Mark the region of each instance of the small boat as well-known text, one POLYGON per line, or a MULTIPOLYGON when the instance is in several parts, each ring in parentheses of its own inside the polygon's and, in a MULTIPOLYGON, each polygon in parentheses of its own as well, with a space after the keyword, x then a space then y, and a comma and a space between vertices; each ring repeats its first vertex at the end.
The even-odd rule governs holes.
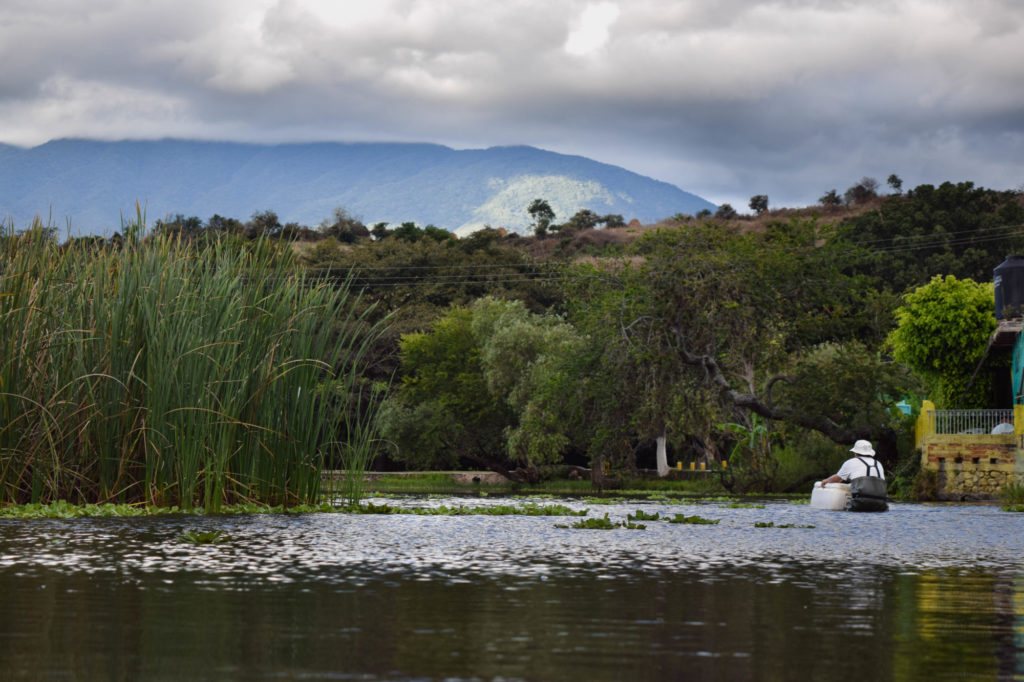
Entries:
POLYGON ((845 483, 829 483, 822 487, 820 481, 816 481, 812 490, 810 504, 811 508, 830 510, 846 510, 849 501, 851 497, 850 489, 850 485, 845 483))

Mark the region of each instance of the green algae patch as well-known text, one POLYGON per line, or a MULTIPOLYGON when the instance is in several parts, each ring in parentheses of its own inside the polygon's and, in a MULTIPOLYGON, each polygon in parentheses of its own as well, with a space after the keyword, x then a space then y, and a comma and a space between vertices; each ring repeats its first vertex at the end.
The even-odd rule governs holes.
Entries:
POLYGON ((183 543, 195 545, 218 544, 224 543, 230 541, 230 537, 224 534, 222 530, 204 531, 189 530, 184 532, 178 536, 178 541, 183 543))
POLYGON ((630 530, 645 530, 647 525, 634 523, 631 521, 623 521, 615 522, 611 521, 606 513, 603 517, 582 519, 571 524, 555 524, 556 528, 575 529, 598 530, 613 530, 618 528, 622 528, 630 530))
POLYGON ((678 524, 709 525, 714 525, 719 523, 721 519, 710 519, 702 517, 698 515, 686 516, 678 512, 674 517, 668 519, 669 523, 678 524))
POLYGON ((812 529, 816 527, 813 525, 801 525, 790 523, 780 524, 776 524, 773 522, 756 522, 753 527, 760 528, 793 528, 812 529))
MULTIPOLYGON (((456 516, 477 515, 500 516, 584 516, 588 513, 587 509, 577 511, 560 504, 543 505, 532 503, 513 505, 470 506, 402 507, 369 503, 355 506, 341 507, 325 503, 313 505, 275 506, 250 503, 223 506, 217 515, 262 514, 349 513, 356 514, 406 514, 436 516, 456 516)), ((96 517, 134 517, 164 515, 168 514, 209 515, 199 508, 184 510, 176 506, 166 507, 107 504, 98 505, 94 504, 77 505, 62 501, 46 504, 15 505, 0 508, 0 518, 73 518, 96 517)))

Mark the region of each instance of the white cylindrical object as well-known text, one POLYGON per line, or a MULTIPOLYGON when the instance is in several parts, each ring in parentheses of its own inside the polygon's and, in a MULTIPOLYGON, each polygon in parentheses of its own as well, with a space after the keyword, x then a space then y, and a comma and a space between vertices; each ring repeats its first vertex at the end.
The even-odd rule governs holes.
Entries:
POLYGON ((817 509, 836 510, 845 510, 850 496, 850 488, 849 484, 841 483, 829 483, 825 487, 821 487, 820 481, 816 481, 812 492, 810 506, 817 509))

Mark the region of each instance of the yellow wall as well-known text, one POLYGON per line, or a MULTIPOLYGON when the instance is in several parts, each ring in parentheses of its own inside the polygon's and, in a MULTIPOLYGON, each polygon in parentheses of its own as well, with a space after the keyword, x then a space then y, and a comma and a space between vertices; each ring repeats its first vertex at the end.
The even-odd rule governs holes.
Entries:
POLYGON ((934 421, 928 413, 936 411, 932 401, 924 400, 915 427, 915 441, 921 453, 921 468, 939 472, 939 491, 941 495, 954 496, 971 495, 994 496, 1003 485, 1024 479, 1024 405, 1014 405, 1014 434, 934 434, 934 421))
POLYGON ((1006 484, 1014 481, 1019 474, 1024 457, 1019 447, 1020 439, 1016 434, 930 434, 920 444, 922 469, 936 471, 939 475, 939 493, 948 496, 974 495, 993 496, 1006 484))

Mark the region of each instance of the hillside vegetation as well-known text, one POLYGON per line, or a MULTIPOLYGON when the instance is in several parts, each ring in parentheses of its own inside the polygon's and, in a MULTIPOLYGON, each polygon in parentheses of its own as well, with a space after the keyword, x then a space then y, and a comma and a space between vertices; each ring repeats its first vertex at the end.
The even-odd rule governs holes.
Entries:
MULTIPOLYGON (((108 240, 74 239, 47 247, 91 274, 115 270, 137 278, 146 262, 171 272, 182 260, 232 278, 239 290, 225 291, 223 313, 248 306, 242 296, 259 283, 299 282, 300 291, 339 292, 344 310, 294 300, 294 312, 321 311, 315 330, 358 344, 340 355, 297 344, 309 334, 287 321, 245 341, 243 356, 217 366, 233 365, 258 348, 289 348, 277 377, 293 362, 324 368, 297 391, 341 421, 320 420, 298 440, 279 422, 264 424, 236 414, 212 423, 217 445, 196 449, 196 457, 234 456, 252 450, 308 449, 316 441, 313 468, 340 465, 342 453, 363 449, 383 468, 485 467, 524 483, 583 466, 598 487, 613 486, 656 465, 702 460, 716 469, 722 485, 734 491, 790 491, 832 472, 854 439, 870 438, 893 476, 896 492, 914 490, 916 467, 906 416, 894 405, 919 401, 939 379, 896 362, 889 342, 904 295, 928 284, 938 275, 986 283, 1005 255, 1024 251, 1024 203, 1020 194, 944 182, 884 196, 848 191, 844 201, 827 192, 819 206, 774 211, 752 198, 753 217, 720 207, 716 214, 678 215, 650 224, 580 210, 562 223, 542 198, 529 205, 534 237, 488 228, 460 238, 435 226, 364 224, 341 208, 315 228, 282 224, 271 211, 245 221, 223 217, 158 220, 145 238, 137 231, 108 240), (249 253, 254 247, 276 253, 288 273, 266 278, 228 260, 213 267, 212 254, 249 253), (336 377, 346 377, 345 390, 335 391, 336 377), (668 454, 654 457, 660 441, 668 454), (352 333, 352 319, 366 328, 352 333)), ((110 369, 110 351, 85 355, 86 363, 42 373, 27 384, 15 374, 61 337, 105 349, 109 323, 56 311, 47 327, 29 327, 0 359, 5 384, 2 499, 45 498, 66 490, 49 462, 70 458, 81 469, 111 472, 78 490, 86 497, 183 494, 183 505, 243 497, 234 468, 198 494, 178 473, 177 483, 156 484, 146 462, 154 446, 136 444, 140 434, 162 433, 161 442, 188 451, 181 415, 219 414, 208 385, 178 372, 165 375, 176 407, 153 408, 150 384, 110 369), (109 374, 136 392, 109 413, 82 395, 65 404, 62 392, 109 374), (122 429, 120 455, 102 455, 101 437, 68 425, 84 419, 89 428, 122 429), (156 415, 175 415, 169 426, 140 430, 131 424, 156 415), (23 405, 39 403, 41 417, 21 418, 23 405), (117 420, 88 418, 88 414, 119 414, 117 420), (47 420, 58 404, 67 416, 47 420), (53 391, 58 376, 68 387, 53 391)), ((239 337, 188 337, 173 315, 158 315, 119 338, 121 364, 156 353, 184 361, 239 337)), ((292 387, 254 392, 241 404, 272 416, 292 387)), ((3 241, 12 258, 49 233, 39 226, 19 236, 10 228, 3 241)), ((5 327, 31 308, 28 299, 0 297, 5 327)), ((962 407, 991 406, 999 391, 977 389, 963 399, 962 407)), ((302 499, 301 488, 269 487, 273 499, 302 499)), ((18 268, 3 272, 4 291, 12 291, 18 268)), ((109 304, 109 315, 134 307, 127 299, 109 304)), ((994 365, 979 372, 978 382, 994 382, 994 365)), ((74 305, 97 301, 101 287, 74 305)), ((216 472, 206 463, 194 471, 216 472)))

